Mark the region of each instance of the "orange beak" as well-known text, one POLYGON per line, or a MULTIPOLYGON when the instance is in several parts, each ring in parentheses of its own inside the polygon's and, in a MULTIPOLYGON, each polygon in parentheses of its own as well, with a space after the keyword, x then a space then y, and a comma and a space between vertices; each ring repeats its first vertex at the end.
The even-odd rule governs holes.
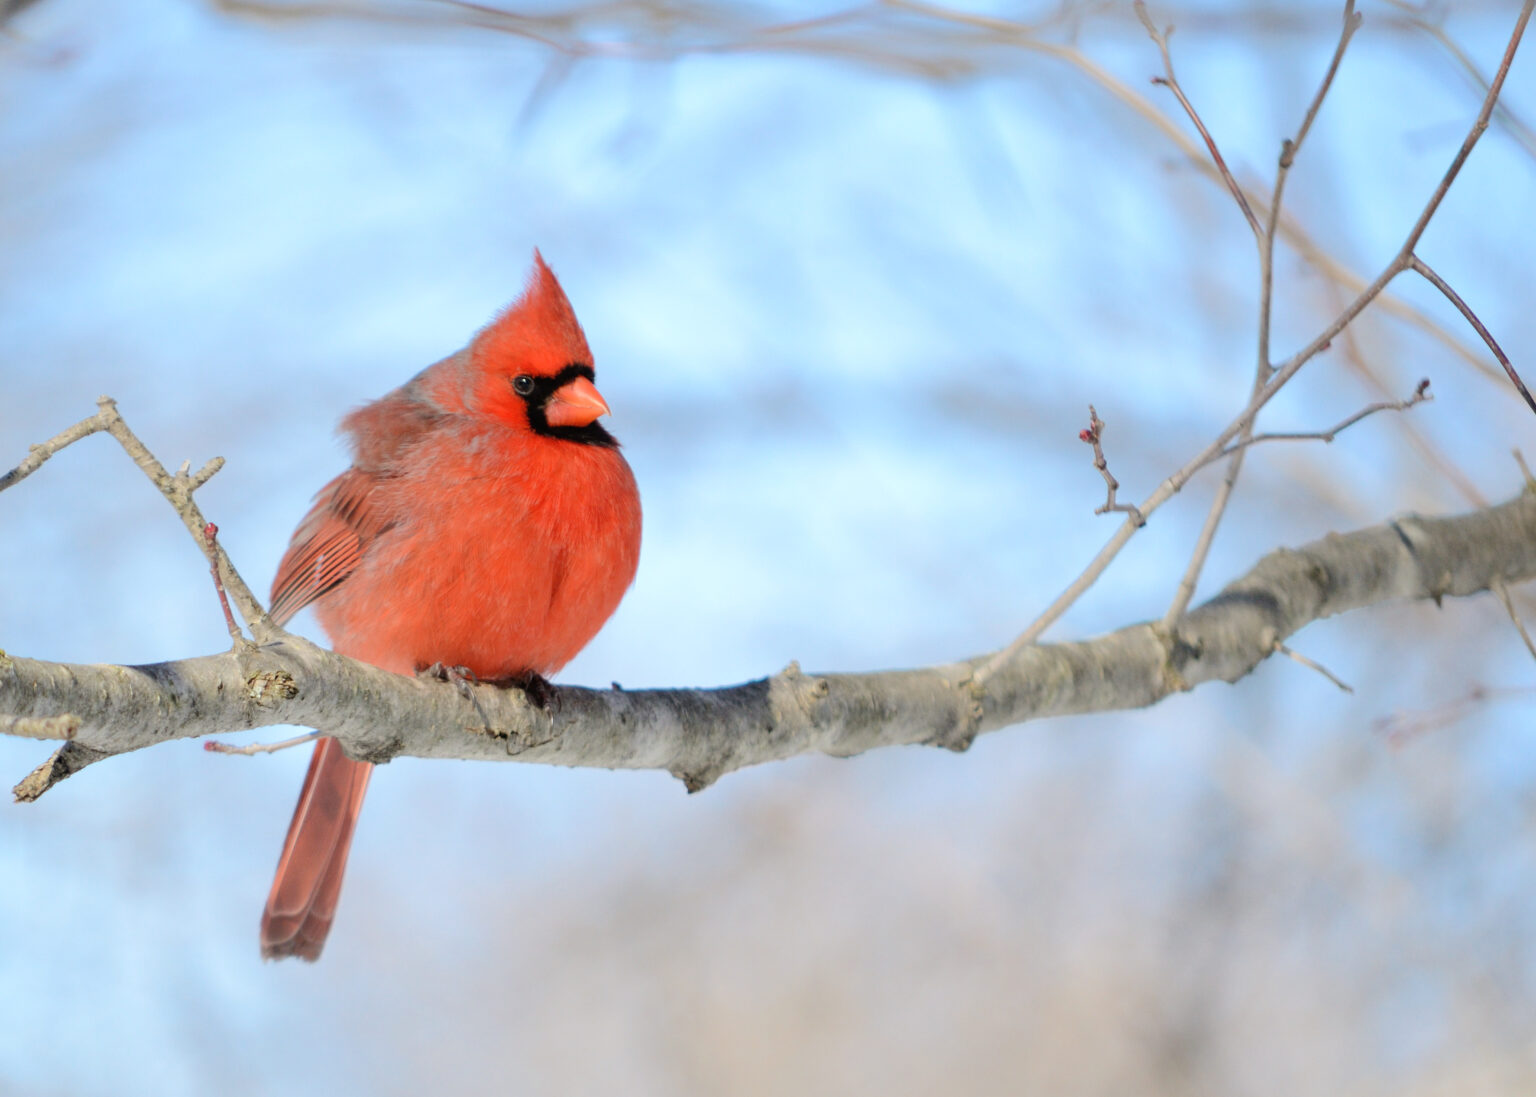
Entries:
POLYGON ((600 417, 610 413, 610 409, 592 382, 584 377, 577 377, 559 388, 548 400, 544 409, 547 423, 551 426, 562 427, 582 427, 590 424, 600 417))

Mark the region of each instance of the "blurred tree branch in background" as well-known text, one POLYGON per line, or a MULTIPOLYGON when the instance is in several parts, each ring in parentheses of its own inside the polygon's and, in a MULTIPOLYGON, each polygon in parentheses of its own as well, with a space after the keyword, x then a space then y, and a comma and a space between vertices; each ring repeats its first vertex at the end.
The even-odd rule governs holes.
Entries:
MULTIPOLYGON (((574 64, 586 61, 672 62, 690 55, 781 54, 855 63, 918 79, 952 82, 1016 69, 1029 54, 1063 63, 1153 127, 1211 181, 1221 184, 1221 171, 1165 112, 1074 44, 1085 21, 1106 15, 1134 28, 1125 4, 1060 4, 1052 15, 1026 23, 915 0, 873 0, 814 18, 780 22, 750 4, 717 5, 660 0, 602 0, 535 15, 466 0, 292 0, 208 0, 217 11, 281 25, 320 19, 372 23, 419 31, 481 30, 534 42, 552 52, 546 72, 526 109, 532 111, 568 77, 574 64)), ((1218 33, 1236 23, 1292 33, 1311 31, 1318 14, 1281 5, 1245 8, 1241 16, 1205 10, 1184 12, 1171 5, 1158 14, 1188 29, 1218 33)), ((1398 15, 1373 14, 1371 27, 1430 34, 1456 57, 1485 94, 1492 84, 1441 27, 1438 8, 1397 3, 1398 15)), ((1282 215, 1276 231, 1318 272, 1356 294, 1369 282, 1339 260, 1302 223, 1282 215)), ((1387 292, 1378 306, 1439 342, 1489 378, 1499 379, 1498 369, 1468 343, 1439 325, 1424 311, 1387 292)), ((1259 215, 1268 216, 1269 201, 1245 182, 1240 193, 1259 215)), ((1530 130, 1510 113, 1506 123, 1519 134, 1530 130)), ((1506 11, 1508 5, 1489 0, 1489 8, 1506 11)))
POLYGON ((36 3, 39 0, 0 0, 0 25, 4 24, 13 16, 36 3))

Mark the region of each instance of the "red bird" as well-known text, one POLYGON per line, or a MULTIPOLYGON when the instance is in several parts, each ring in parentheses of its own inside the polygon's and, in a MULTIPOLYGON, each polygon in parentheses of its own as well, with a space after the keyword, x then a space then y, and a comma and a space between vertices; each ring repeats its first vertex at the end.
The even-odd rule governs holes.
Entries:
MULTIPOLYGON (((525 294, 457 353, 427 368, 403 386, 346 416, 340 427, 352 437, 354 465, 323 488, 292 538, 273 584, 270 615, 280 624, 311 603, 335 650, 403 675, 437 665, 459 668, 480 679, 541 684, 586 645, 615 610, 636 572, 642 533, 638 488, 614 438, 596 420, 610 410, 595 387, 591 353, 570 304, 538 252, 525 294)), ((262 956, 318 959, 335 914, 349 847, 373 766, 347 758, 334 739, 322 739, 314 751, 261 921, 262 956)))

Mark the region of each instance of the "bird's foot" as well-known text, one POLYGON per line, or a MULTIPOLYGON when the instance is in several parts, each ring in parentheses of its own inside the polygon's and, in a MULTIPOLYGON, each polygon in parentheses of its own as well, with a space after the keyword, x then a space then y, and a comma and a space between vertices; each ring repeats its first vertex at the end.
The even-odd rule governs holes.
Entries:
POLYGON ((429 666, 417 668, 417 677, 428 678, 448 682, 454 685, 465 698, 470 700, 474 699, 472 686, 481 680, 466 666, 450 666, 438 662, 429 666))
POLYGON ((417 677, 443 681, 453 684, 459 693, 471 703, 487 731, 491 729, 490 719, 476 696, 473 687, 481 681, 469 668, 462 666, 448 666, 440 662, 425 667, 417 668, 417 677))

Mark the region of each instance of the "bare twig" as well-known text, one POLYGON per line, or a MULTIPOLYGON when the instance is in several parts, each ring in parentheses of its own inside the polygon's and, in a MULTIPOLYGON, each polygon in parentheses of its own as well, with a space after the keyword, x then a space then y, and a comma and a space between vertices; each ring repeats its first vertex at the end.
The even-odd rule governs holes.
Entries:
POLYGON ((1090 426, 1079 433, 1080 440, 1092 446, 1094 455, 1093 465, 1102 475, 1107 487, 1107 495, 1106 502, 1095 510, 1096 515, 1114 512, 1128 513, 1138 525, 1146 524, 1133 504, 1116 503, 1116 494, 1119 488, 1118 482, 1108 469, 1101 442, 1104 423, 1098 418, 1095 407, 1090 404, 1090 426))
POLYGON ((18 465, 0 477, 0 492, 10 488, 31 474, 56 453, 77 441, 90 435, 107 429, 115 410, 115 404, 110 410, 98 401, 101 410, 61 432, 43 443, 30 446, 28 456, 18 465))
MULTIPOLYGON (((173 476, 132 431, 121 416, 112 397, 98 397, 98 412, 41 444, 32 446, 27 458, 0 479, 0 492, 22 481, 61 449, 96 432, 109 433, 170 503, 200 547, 211 558, 217 583, 229 590, 257 641, 265 643, 285 635, 272 621, 233 566, 222 547, 209 541, 206 531, 210 526, 195 503, 192 495, 223 467, 223 458, 213 458, 193 475, 186 464, 173 476)), ((226 613, 238 642, 243 642, 226 605, 226 613)))
POLYGON ((1429 379, 1424 379, 1419 384, 1412 395, 1405 400, 1377 402, 1369 405, 1331 427, 1324 430, 1307 432, 1267 432, 1248 436, 1235 442, 1214 459, 1229 455, 1256 444, 1277 441, 1319 441, 1330 444, 1338 434, 1366 418, 1384 411, 1404 411, 1434 398, 1429 391, 1429 379))
MULTIPOLYGON (((1396 421, 1399 431, 1409 444, 1429 466, 1444 476, 1465 501, 1475 506, 1487 505, 1487 498, 1441 447, 1417 428, 1411 419, 1404 417, 1396 421)), ((1368 360, 1354 325, 1340 333, 1346 365, 1384 398, 1389 397, 1392 391, 1379 369, 1368 360)), ((1329 290, 1337 308, 1342 306, 1338 283, 1330 283, 1329 290)))
POLYGON ((203 747, 208 752, 230 755, 252 756, 279 751, 308 743, 321 737, 318 731, 311 732, 273 743, 261 743, 238 747, 212 740, 204 742, 203 747))
MULTIPOLYGON (((243 634, 235 620, 219 571, 219 548, 217 540, 218 528, 213 522, 204 524, 203 533, 205 552, 209 559, 210 571, 226 624, 227 629, 237 650, 248 649, 252 646, 243 634)), ((185 465, 181 474, 186 472, 185 465)))
POLYGON ((1373 729, 1395 748, 1402 748, 1413 739, 1425 734, 1453 726, 1484 705, 1510 699, 1527 697, 1536 692, 1536 687, 1509 687, 1501 688, 1476 685, 1460 698, 1426 710, 1400 711, 1373 721, 1373 729))
MULTIPOLYGON (((1258 237, 1260 268, 1260 299, 1257 353, 1250 400, 1255 399, 1272 376, 1271 350, 1274 250, 1286 183, 1290 171, 1329 90, 1350 41, 1362 20, 1354 10, 1354 0, 1346 0, 1343 27, 1333 57, 1294 137, 1283 141, 1263 232, 1258 237)), ((1223 479, 1217 487, 1189 561, 1164 616, 1164 625, 1171 625, 1188 607, 1243 466, 1246 446, 1252 436, 1256 419, 1250 419, 1239 436, 1239 444, 1226 451, 1231 454, 1223 479)))
MULTIPOLYGON (((1410 4, 1404 0, 1385 0, 1385 2, 1405 13, 1407 24, 1425 33, 1437 41, 1465 72, 1480 94, 1486 94, 1490 82, 1476 63, 1439 23, 1425 18, 1427 5, 1410 4)), ((1500 102, 1493 116, 1504 124, 1508 132, 1525 150, 1527 154, 1536 157, 1536 133, 1507 104, 1500 102)), ((1447 9, 1446 5, 1437 4, 1437 15, 1443 15, 1447 9)))
POLYGON ((1536 482, 1520 448, 1514 448, 1511 453, 1521 471, 1527 491, 1536 491, 1536 482))
POLYGON ((1288 657, 1302 665, 1317 672, 1326 678, 1341 690, 1347 693, 1354 694, 1353 688, 1317 662, 1296 652, 1292 649, 1277 640, 1275 644, 1275 651, 1288 657))
POLYGON ((1491 588, 1499 598, 1506 609, 1507 613, 1532 657, 1536 660, 1536 646, 1523 623, 1506 586, 1502 580, 1498 580, 1493 583, 1491 588))
MULTIPOLYGON (((205 484, 224 467, 225 461, 223 457, 216 456, 212 458, 195 474, 191 474, 188 478, 189 491, 195 491, 205 484)), ((186 474, 189 465, 185 462, 179 474, 186 474)))
MULTIPOLYGON (((1039 39, 1030 26, 991 16, 953 10, 917 0, 884 0, 884 7, 909 12, 934 21, 972 27, 1008 42, 1013 47, 1055 58, 1073 67, 1162 134, 1208 179, 1226 185, 1218 170, 1192 139, 1142 93, 1123 82, 1077 48, 1039 39)), ((1499 379, 1499 373, 1467 344, 1422 310, 1390 293, 1380 292, 1378 307, 1423 332, 1490 380, 1499 379)), ((1331 281, 1357 294, 1367 289, 1367 281, 1343 265, 1290 217, 1280 216, 1277 234, 1291 244, 1302 258, 1331 281)), ((1248 195, 1249 205, 1257 208, 1263 204, 1258 196, 1248 195)))
POLYGON ((1262 237, 1263 231, 1245 192, 1230 171, 1214 139, 1180 85, 1175 74, 1167 39, 1173 32, 1173 26, 1160 31, 1153 22, 1144 0, 1135 0, 1134 8, 1138 17, 1161 53, 1166 75, 1152 79, 1154 85, 1165 86, 1173 93, 1204 141, 1213 162, 1256 237, 1262 237))
POLYGON ((1485 132, 1529 20, 1536 0, 1524 0, 1516 24, 1474 124, 1411 231, 1394 263, 1393 275, 1406 269, 1420 239, 1481 136, 1485 132))
POLYGON ((1491 333, 1455 290, 1417 255, 1409 256, 1409 266, 1432 284, 1453 304, 1483 340, 1505 371, 1509 378, 1532 411, 1536 413, 1536 401, 1491 333))
MULTIPOLYGON (((1335 338, 1380 295, 1395 276, 1408 268, 1416 245, 1488 123, 1489 118, 1528 23, 1536 0, 1525 0, 1491 87, 1467 136, 1405 240, 1404 245, 1384 270, 1340 312, 1317 336, 1278 367, 1264 387, 1249 404, 1208 446, 1169 477, 1138 508, 1145 519, 1181 489, 1195 472, 1220 455, 1291 378, 1335 338)), ((997 670, 1043 634, 1096 581, 1138 529, 1135 523, 1126 521, 1073 582, 1012 643, 981 666, 974 677, 978 686, 984 684, 997 670)))
POLYGON ((1304 143, 1330 89, 1351 39, 1360 26, 1363 18, 1354 10, 1354 0, 1346 0, 1341 34, 1329 65, 1294 137, 1283 142, 1261 242, 1261 280, 1258 373, 1267 382, 1270 369, 1270 337, 1273 295, 1273 254, 1286 182, 1296 157, 1304 143))

